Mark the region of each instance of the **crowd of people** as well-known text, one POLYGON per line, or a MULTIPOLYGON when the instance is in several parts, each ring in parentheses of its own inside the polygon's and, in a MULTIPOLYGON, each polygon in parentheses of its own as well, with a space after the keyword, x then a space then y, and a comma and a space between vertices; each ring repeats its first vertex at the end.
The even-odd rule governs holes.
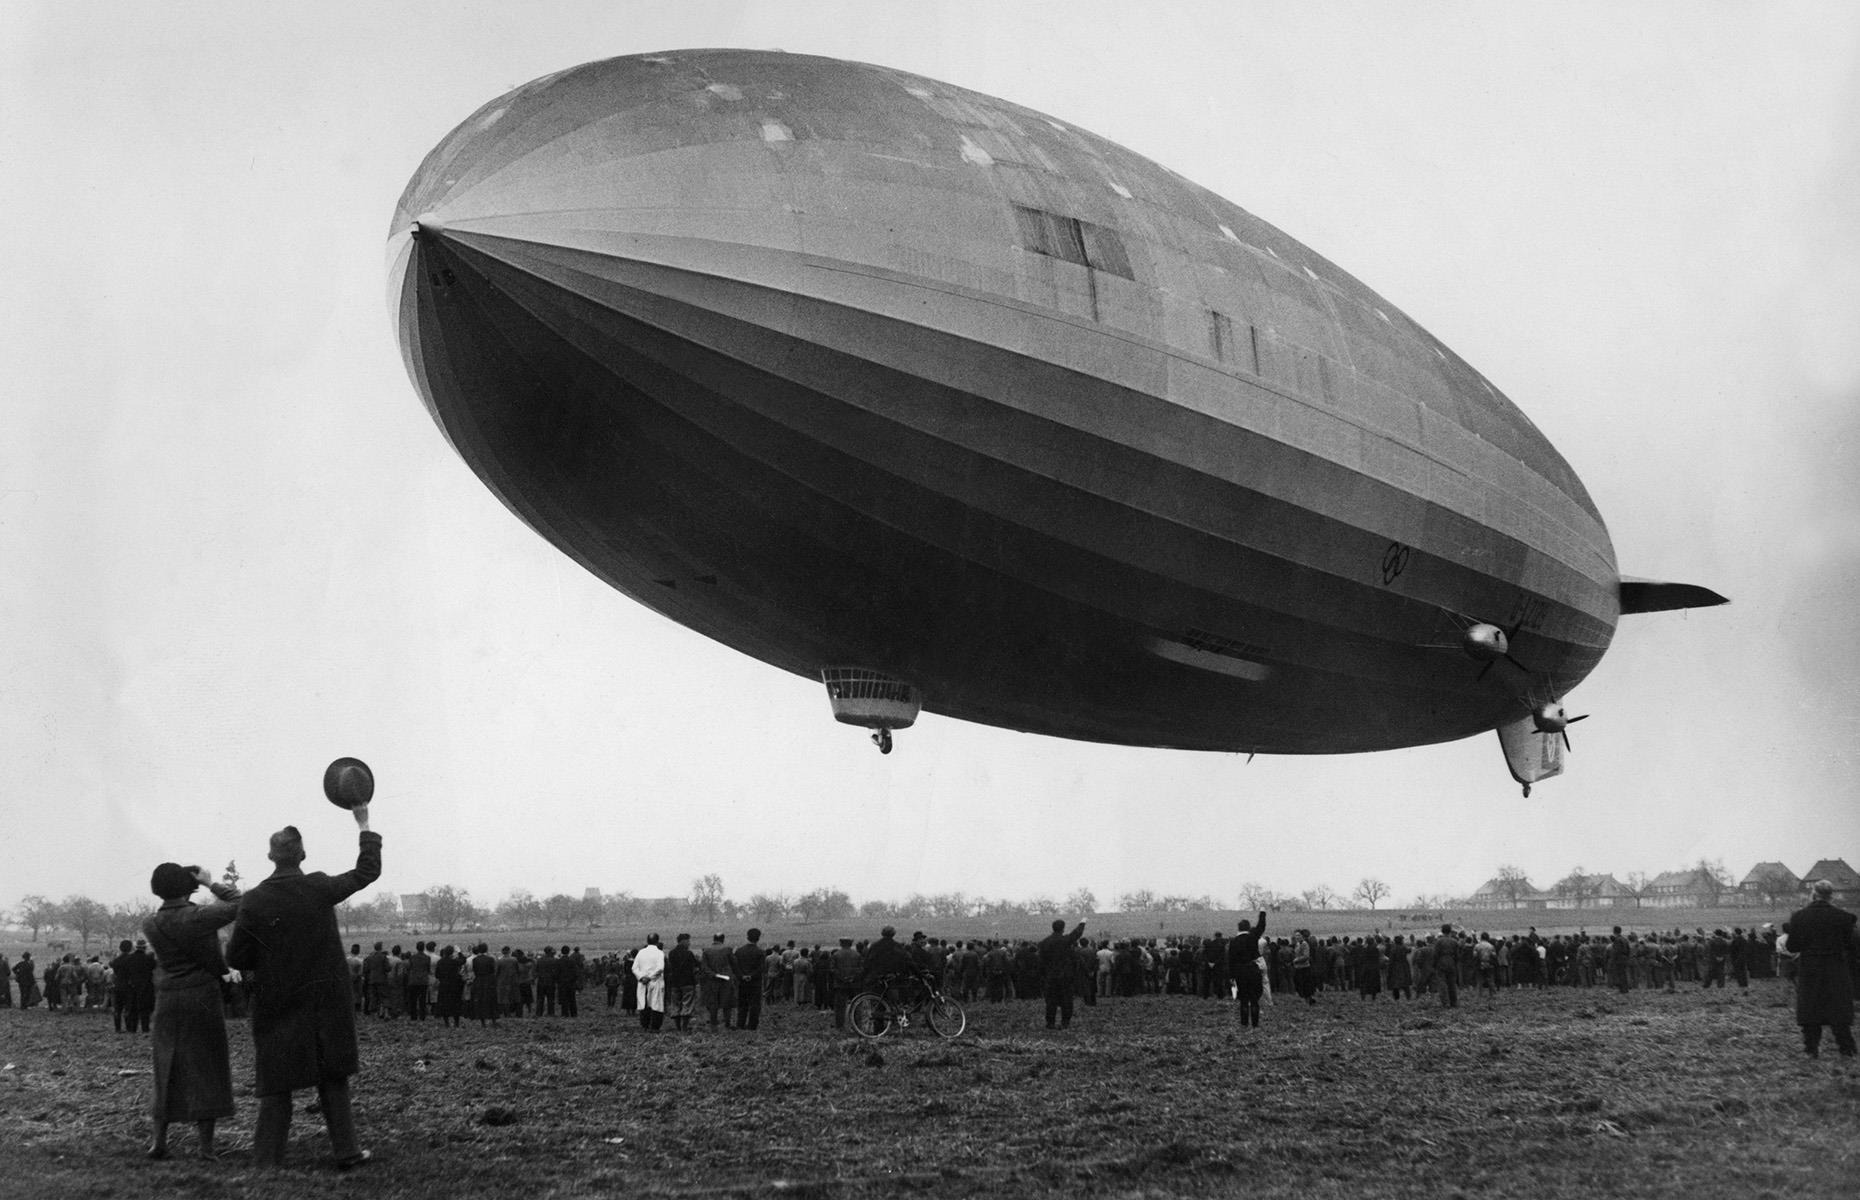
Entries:
MULTIPOLYGON (((1405 997, 1431 992, 1444 933, 1418 937, 1381 933, 1317 938, 1299 929, 1295 935, 1255 941, 1240 955, 1235 937, 1081 940, 1076 948, 1077 997, 1086 1000, 1143 994, 1231 995, 1249 958, 1264 977, 1267 991, 1315 995, 1325 990, 1405 997)), ((483 1021, 534 1016, 578 1016, 583 992, 604 993, 607 1006, 638 1011, 637 950, 587 957, 578 945, 522 947, 375 941, 370 950, 350 943, 347 959, 354 1011, 367 1017, 483 1021)), ((1779 931, 1769 924, 1750 929, 1610 935, 1454 933, 1457 986, 1484 992, 1519 987, 1612 985, 1622 988, 1673 988, 1682 983, 1747 986, 1749 979, 1792 974, 1795 961, 1779 931)), ((854 956, 834 958, 837 947, 793 941, 767 948, 754 976, 738 969, 734 950, 718 932, 707 965, 679 934, 688 958, 660 949, 667 991, 702 993, 705 1011, 736 1013, 744 988, 759 990, 763 1003, 829 1006, 834 991, 860 982, 847 971, 872 945, 845 939, 854 956)), ((52 1012, 113 1012, 118 1030, 146 1028, 154 999, 154 960, 144 939, 122 941, 114 958, 63 953, 40 971, 28 951, 12 969, 25 1008, 44 1003, 52 1012)), ((907 948, 915 965, 964 1003, 1043 997, 1048 968, 1030 939, 949 940, 918 933, 907 948)), ((229 971, 221 994, 230 1017, 246 1016, 256 981, 229 971)))
POLYGON ((96 953, 86 958, 76 953, 60 953, 41 969, 29 950, 22 953, 19 961, 9 966, 4 955, 0 955, 0 1009, 13 1006, 12 985, 17 984, 20 1008, 33 1008, 43 1003, 48 1011, 76 1014, 83 1012, 112 1012, 117 1032, 147 1032, 154 1007, 154 978, 157 963, 145 939, 125 940, 120 941, 117 954, 106 960, 96 953))
MULTIPOLYGON (((1746 928, 1539 935, 1535 928, 1496 936, 1446 925, 1437 933, 1315 936, 1303 928, 1277 938, 1264 936, 1267 913, 1234 935, 1075 940, 1061 966, 1032 939, 944 939, 918 932, 899 946, 908 965, 963 1003, 1044 998, 1057 970, 1073 998, 1084 1003, 1147 994, 1252 999, 1288 994, 1313 1004, 1323 992, 1406 999, 1437 995, 1443 1003, 1515 989, 1555 987, 1675 990, 1682 985, 1747 987, 1752 978, 1795 977, 1797 959, 1784 932, 1771 923, 1746 928)), ((485 943, 439 945, 437 941, 350 943, 345 961, 353 1012, 367 1018, 489 1023, 532 1017, 579 1017, 585 993, 603 996, 608 1009, 673 1015, 675 1029, 689 1029, 700 1010, 714 1028, 754 1028, 763 1005, 782 1003, 828 1009, 871 981, 865 963, 885 936, 872 940, 761 945, 761 930, 753 930, 736 946, 718 932, 700 952, 682 932, 668 951, 654 933, 637 949, 591 956, 569 943, 532 949, 485 943)), ((122 941, 114 958, 66 953, 40 970, 28 952, 11 970, 24 1008, 44 1003, 53 1012, 112 1012, 117 1031, 146 1031, 154 1003, 154 960, 145 940, 122 941)), ((244 1017, 251 1009, 257 978, 229 970, 220 983, 228 1016, 244 1017)), ((14 1002, 0 985, 0 1007, 14 1002)))
MULTIPOLYGON (((1535 928, 1499 935, 1444 924, 1438 932, 1316 936, 1302 928, 1280 936, 1266 935, 1267 913, 1229 935, 1089 939, 1080 934, 1055 947, 1052 939, 945 939, 918 932, 903 943, 889 926, 877 939, 806 943, 795 939, 763 945, 760 929, 733 945, 719 932, 700 951, 683 932, 668 950, 653 933, 636 949, 589 955, 573 943, 533 950, 508 945, 350 944, 346 961, 354 1013, 379 1020, 436 1018, 452 1025, 580 1015, 586 995, 604 999, 607 1008, 638 1015, 642 1029, 692 1028, 755 1029, 764 1006, 778 1004, 842 1012, 848 998, 872 984, 875 972, 913 971, 964 1004, 1064 998, 1089 1006, 1139 994, 1235 999, 1247 1024, 1259 1025, 1259 1005, 1287 996, 1314 1005, 1326 994, 1411 1001, 1425 998, 1449 1005, 1520 989, 1558 988, 1675 991, 1682 987, 1748 987, 1752 979, 1796 977, 1799 957, 1775 923, 1728 929, 1539 934, 1535 928)), ((229 985, 229 1012, 242 1012, 241 985, 229 985)))
MULTIPOLYGON (((301 836, 290 826, 272 838, 273 875, 244 897, 197 869, 162 863, 150 884, 164 904, 110 961, 67 953, 41 969, 28 952, 0 976, 18 982, 21 1005, 66 1013, 110 1011, 119 1032, 149 1032, 156 1066, 151 1158, 167 1157, 170 1121, 194 1121, 202 1157, 212 1158, 214 1122, 233 1113, 225 1018, 249 1015, 257 1054, 255 1161, 282 1162, 294 1090, 314 1087, 342 1167, 364 1161, 349 1112, 348 1079, 359 1067, 355 1021, 436 1018, 449 1025, 581 1016, 583 993, 604 994, 606 1007, 637 1015, 642 1030, 691 1031, 702 1015, 713 1030, 756 1030, 765 1006, 783 1004, 829 1012, 841 1027, 853 995, 913 975, 964 1004, 1043 1000, 1048 1027, 1069 1026, 1075 1009, 1147 994, 1232 1000, 1242 1024, 1258 1027, 1262 1005, 1284 996, 1315 1006, 1326 992, 1373 1001, 1493 1001, 1516 989, 1675 990, 1749 985, 1753 977, 1791 980, 1806 1052, 1818 1055, 1823 1027, 1831 1028, 1842 1055, 1856 1054, 1851 1028, 1860 957, 1855 915, 1831 903, 1832 886, 1816 882, 1811 903, 1780 926, 1539 935, 1535 928, 1496 936, 1443 923, 1437 932, 1316 936, 1305 928, 1268 936, 1268 912, 1208 936, 1086 939, 1083 920, 1068 933, 1062 920, 1043 939, 944 939, 916 931, 906 943, 887 925, 874 940, 763 945, 759 928, 732 945, 720 931, 700 950, 681 932, 668 951, 655 933, 634 949, 589 956, 572 943, 541 948, 375 943, 370 951, 338 939, 334 906, 379 876, 381 844, 357 807, 362 847, 355 870, 336 876, 303 874, 301 836), (197 906, 190 896, 206 885, 214 901, 197 906)), ((14 1002, 0 981, 0 1007, 14 1002)))

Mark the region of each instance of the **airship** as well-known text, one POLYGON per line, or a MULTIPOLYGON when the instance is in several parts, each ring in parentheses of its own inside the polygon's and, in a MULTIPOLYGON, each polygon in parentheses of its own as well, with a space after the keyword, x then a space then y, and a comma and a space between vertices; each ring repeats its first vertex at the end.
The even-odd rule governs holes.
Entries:
POLYGON ((1286 755, 1366 752, 1497 733, 1513 779, 1525 786, 1561 772, 1572 722, 1563 699, 1604 657, 1620 615, 1724 602, 1705 587, 1622 578, 1603 519, 1568 462, 1498 388, 1389 301, 1291 236, 1170 170, 1062 119, 899 69, 781 52, 704 48, 612 58, 547 75, 487 103, 432 149, 397 201, 389 235, 390 305, 408 376, 451 447, 503 504, 549 542, 633 601, 763 662, 822 682, 834 717, 869 729, 884 752, 921 711, 1052 737, 1151 747, 1286 755))

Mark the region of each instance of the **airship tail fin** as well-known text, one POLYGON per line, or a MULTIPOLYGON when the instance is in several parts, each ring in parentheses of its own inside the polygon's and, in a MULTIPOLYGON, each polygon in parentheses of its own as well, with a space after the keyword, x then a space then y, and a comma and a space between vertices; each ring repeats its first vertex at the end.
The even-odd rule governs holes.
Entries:
POLYGON ((1557 733, 1541 733, 1533 716, 1526 715, 1507 724, 1499 726, 1497 730, 1511 775, 1523 787, 1525 796, 1529 796, 1532 784, 1561 774, 1564 766, 1564 741, 1557 733))
POLYGON ((1721 605, 1729 602, 1727 598, 1707 588, 1697 585, 1648 580, 1623 578, 1618 585, 1621 614, 1654 612, 1721 605))

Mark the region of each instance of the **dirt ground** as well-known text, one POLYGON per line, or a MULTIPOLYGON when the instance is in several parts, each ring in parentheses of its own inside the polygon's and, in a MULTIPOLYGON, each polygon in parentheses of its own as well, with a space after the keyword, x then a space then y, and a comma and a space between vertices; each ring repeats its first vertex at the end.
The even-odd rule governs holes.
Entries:
POLYGON ((192 1130, 176 1130, 177 1160, 144 1161, 150 1084, 146 1038, 113 1034, 107 1015, 0 1010, 0 1196, 314 1197, 792 1195, 1247 1196, 1588 1197, 1599 1195, 1854 1197, 1860 1168, 1860 1068, 1831 1054, 1811 1061, 1800 1050, 1786 982, 1762 979, 1748 989, 1617 994, 1603 990, 1514 991, 1456 1008, 1324 992, 1315 1008, 1281 996, 1255 1032, 1239 1027, 1230 1003, 1175 996, 1123 998, 1081 1008, 1071 1030, 1047 1032, 1039 1003, 973 1004, 969 1032, 951 1042, 916 1027, 869 1045, 833 1032, 829 1014, 776 1004, 758 1032, 647 1033, 597 993, 581 1018, 507 1021, 496 1028, 363 1020, 356 1111, 375 1160, 350 1174, 334 1171, 318 1117, 298 1112, 288 1169, 264 1173, 251 1167, 251 1049, 244 1021, 230 1023, 240 1113, 221 1128, 222 1162, 192 1161, 192 1130))

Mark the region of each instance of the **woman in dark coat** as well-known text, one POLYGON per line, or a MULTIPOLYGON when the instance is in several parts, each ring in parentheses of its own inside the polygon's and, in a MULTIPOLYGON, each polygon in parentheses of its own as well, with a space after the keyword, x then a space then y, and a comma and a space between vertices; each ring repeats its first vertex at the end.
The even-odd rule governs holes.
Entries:
POLYGON ((1355 982, 1361 998, 1377 999, 1382 991, 1381 978, 1382 954, 1375 937, 1364 937, 1353 948, 1355 982))
POLYGON ((495 990, 497 1007, 501 1015, 520 1016, 519 1002, 519 964, 509 947, 503 947, 495 960, 495 990))
POLYGON ((489 953, 487 943, 478 943, 470 963, 473 1014, 482 1026, 488 1021, 492 1025, 496 1025, 498 1016, 496 978, 497 962, 489 953))
POLYGON ((197 1124, 200 1158, 213 1161, 216 1120, 234 1113, 229 1055, 219 980, 227 971, 217 931, 237 918, 236 890, 213 883, 202 869, 163 863, 152 873, 151 889, 164 903, 142 926, 156 960, 155 1005, 151 1032, 155 1084, 152 1108, 153 1138, 146 1155, 154 1160, 169 1157, 167 1130, 171 1121, 190 1120, 197 1124), (210 886, 217 902, 201 906, 188 899, 202 883, 210 886))
POLYGON ((1388 951, 1388 987, 1394 999, 1401 999, 1405 997, 1412 999, 1414 982, 1409 950, 1402 935, 1396 935, 1388 951))
POLYGON ((464 985, 462 969, 465 960, 455 954, 452 945, 442 949, 433 970, 438 989, 437 1000, 437 1016, 448 1025, 455 1027, 460 1025, 464 985))

